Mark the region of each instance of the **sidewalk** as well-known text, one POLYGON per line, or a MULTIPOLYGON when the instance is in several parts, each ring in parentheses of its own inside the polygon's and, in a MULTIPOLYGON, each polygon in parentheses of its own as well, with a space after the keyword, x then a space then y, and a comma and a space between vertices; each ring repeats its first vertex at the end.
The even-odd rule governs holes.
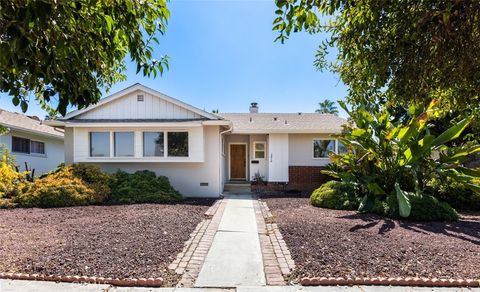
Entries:
POLYGON ((226 202, 225 210, 212 244, 196 282, 194 287, 228 287, 251 286, 262 286, 266 285, 262 256, 259 239, 252 195, 248 194, 240 194, 236 195, 227 195, 224 199, 226 202))
POLYGON ((374 286, 355 286, 351 287, 343 286, 303 287, 299 286, 287 286, 277 287, 273 286, 253 287, 239 287, 230 289, 202 288, 149 288, 127 287, 113 287, 108 285, 86 284, 58 283, 42 281, 6 280, 0 279, 0 292, 62 292, 66 291, 77 292, 171 292, 255 292, 333 292, 381 292, 385 291, 390 292, 427 292, 431 291, 442 292, 480 292, 480 288, 440 288, 418 287, 396 287, 374 286))

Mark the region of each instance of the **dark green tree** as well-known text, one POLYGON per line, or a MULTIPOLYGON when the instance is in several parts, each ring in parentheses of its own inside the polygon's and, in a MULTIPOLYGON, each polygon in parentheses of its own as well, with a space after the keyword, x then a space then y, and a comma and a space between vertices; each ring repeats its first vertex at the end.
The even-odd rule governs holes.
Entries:
POLYGON ((413 103, 427 104, 434 98, 440 99, 444 105, 459 115, 470 114, 480 103, 480 1, 472 0, 405 0, 401 1, 377 0, 352 1, 348 0, 275 0, 278 7, 273 29, 279 32, 277 40, 284 42, 292 33, 303 30, 312 33, 326 33, 317 53, 315 65, 321 70, 328 68, 339 74, 343 82, 349 87, 348 100, 351 104, 368 104, 373 107, 384 102, 393 107, 401 107, 406 108, 413 103), (333 63, 327 60, 326 55, 334 46, 339 52, 333 63))
POLYGON ((161 56, 154 60, 152 44, 159 42, 155 35, 162 35, 165 31, 169 13, 165 0, 147 0, 143 1, 131 0, 112 1, 104 0, 84 0, 56 1, 52 0, 32 1, 0 0, 0 92, 5 92, 12 97, 13 105, 20 105, 22 110, 26 112, 31 94, 45 108, 49 108, 55 98, 56 109, 64 116, 68 105, 82 108, 98 101, 101 96, 101 88, 107 89, 117 81, 125 80, 126 59, 128 55, 137 65, 137 71, 147 76, 162 74, 164 69, 168 68, 167 57, 161 56))

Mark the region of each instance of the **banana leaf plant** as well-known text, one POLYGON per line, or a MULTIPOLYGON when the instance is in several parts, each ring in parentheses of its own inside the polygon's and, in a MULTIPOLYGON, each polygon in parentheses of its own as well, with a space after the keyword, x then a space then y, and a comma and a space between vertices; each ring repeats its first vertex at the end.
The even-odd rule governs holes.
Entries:
POLYGON ((396 196, 400 215, 407 218, 410 214, 411 208, 409 196, 422 196, 426 191, 426 183, 434 177, 446 178, 450 177, 479 192, 480 186, 473 183, 476 178, 480 177, 480 170, 467 168, 463 166, 469 155, 480 151, 480 144, 468 143, 459 146, 451 147, 445 145, 459 137, 472 121, 473 117, 467 117, 437 136, 431 134, 429 128, 429 122, 440 117, 443 110, 438 108, 437 101, 433 100, 428 107, 413 106, 409 107, 409 119, 404 123, 395 121, 386 108, 377 113, 373 113, 361 108, 350 112, 344 104, 340 104, 350 116, 350 123, 345 126, 343 135, 337 137, 349 150, 343 154, 331 153, 330 157, 332 162, 328 169, 322 172, 347 182, 355 184, 362 198, 359 211, 364 212, 371 210, 377 197, 396 196))

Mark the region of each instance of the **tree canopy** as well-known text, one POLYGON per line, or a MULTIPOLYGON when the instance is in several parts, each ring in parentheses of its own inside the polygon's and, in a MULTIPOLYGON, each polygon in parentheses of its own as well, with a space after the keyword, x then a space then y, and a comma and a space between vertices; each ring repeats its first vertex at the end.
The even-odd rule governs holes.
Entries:
POLYGON ((113 83, 125 79, 126 60, 127 54, 137 65, 137 71, 147 76, 161 74, 168 66, 168 59, 164 55, 154 60, 152 44, 160 42, 155 35, 164 34, 169 16, 166 0, 147 0, 143 1, 129 0, 116 1, 96 0, 54 1, 55 0, 30 1, 0 0, 0 92, 5 92, 12 97, 13 105, 20 105, 23 111, 27 110, 31 94, 46 109, 55 98, 56 109, 64 115, 68 105, 82 108, 100 100, 102 88, 108 89, 113 83))
POLYGON ((319 102, 319 108, 315 110, 316 113, 327 114, 331 114, 338 115, 339 112, 337 107, 334 102, 328 99, 323 100, 325 101, 319 102))
POLYGON ((328 36, 320 45, 316 57, 315 65, 321 70, 328 68, 339 74, 342 80, 349 88, 348 101, 353 105, 385 101, 394 106, 408 107, 412 102, 427 104, 434 98, 441 98, 445 105, 460 112, 478 106, 480 89, 480 1, 446 0, 406 0, 402 1, 374 0, 351 1, 347 0, 275 0, 278 7, 273 29, 279 32, 277 40, 284 42, 292 33, 303 30, 311 33, 326 32, 328 36), (339 50, 335 62, 329 62, 326 57, 329 50, 334 47, 339 50))

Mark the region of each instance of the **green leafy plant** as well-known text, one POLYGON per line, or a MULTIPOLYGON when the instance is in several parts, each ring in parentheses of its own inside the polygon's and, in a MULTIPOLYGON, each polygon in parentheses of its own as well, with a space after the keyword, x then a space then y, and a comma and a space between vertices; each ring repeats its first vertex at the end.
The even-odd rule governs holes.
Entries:
POLYGON ((154 172, 146 170, 142 171, 138 171, 132 174, 120 170, 115 173, 113 181, 111 185, 111 195, 108 200, 109 203, 116 204, 149 203, 173 203, 181 201, 182 197, 179 192, 174 189, 167 178, 163 176, 157 176, 154 172))
POLYGON ((330 181, 323 184, 311 194, 310 201, 313 206, 331 209, 344 210, 353 210, 358 209, 359 205, 359 199, 356 195, 355 185, 343 182, 335 181, 330 181))
POLYGON ((409 119, 404 123, 394 120, 386 108, 376 113, 360 108, 350 112, 345 105, 341 103, 350 116, 350 124, 345 127, 344 134, 338 138, 349 150, 344 154, 331 153, 332 165, 324 173, 338 178, 347 183, 351 183, 355 185, 362 200, 359 207, 359 211, 364 212, 371 211, 377 198, 385 198, 392 195, 396 198, 400 217, 409 217, 413 206, 410 201, 414 195, 420 197, 428 191, 427 184, 433 177, 450 178, 476 191, 480 190, 474 179, 480 176, 480 171, 467 168, 462 165, 469 155, 480 151, 480 144, 468 143, 453 147, 444 145, 458 138, 470 123, 474 117, 467 117, 437 136, 430 133, 429 122, 440 116, 443 112, 437 107, 438 103, 434 99, 426 109, 418 105, 414 105, 409 108, 409 119))

